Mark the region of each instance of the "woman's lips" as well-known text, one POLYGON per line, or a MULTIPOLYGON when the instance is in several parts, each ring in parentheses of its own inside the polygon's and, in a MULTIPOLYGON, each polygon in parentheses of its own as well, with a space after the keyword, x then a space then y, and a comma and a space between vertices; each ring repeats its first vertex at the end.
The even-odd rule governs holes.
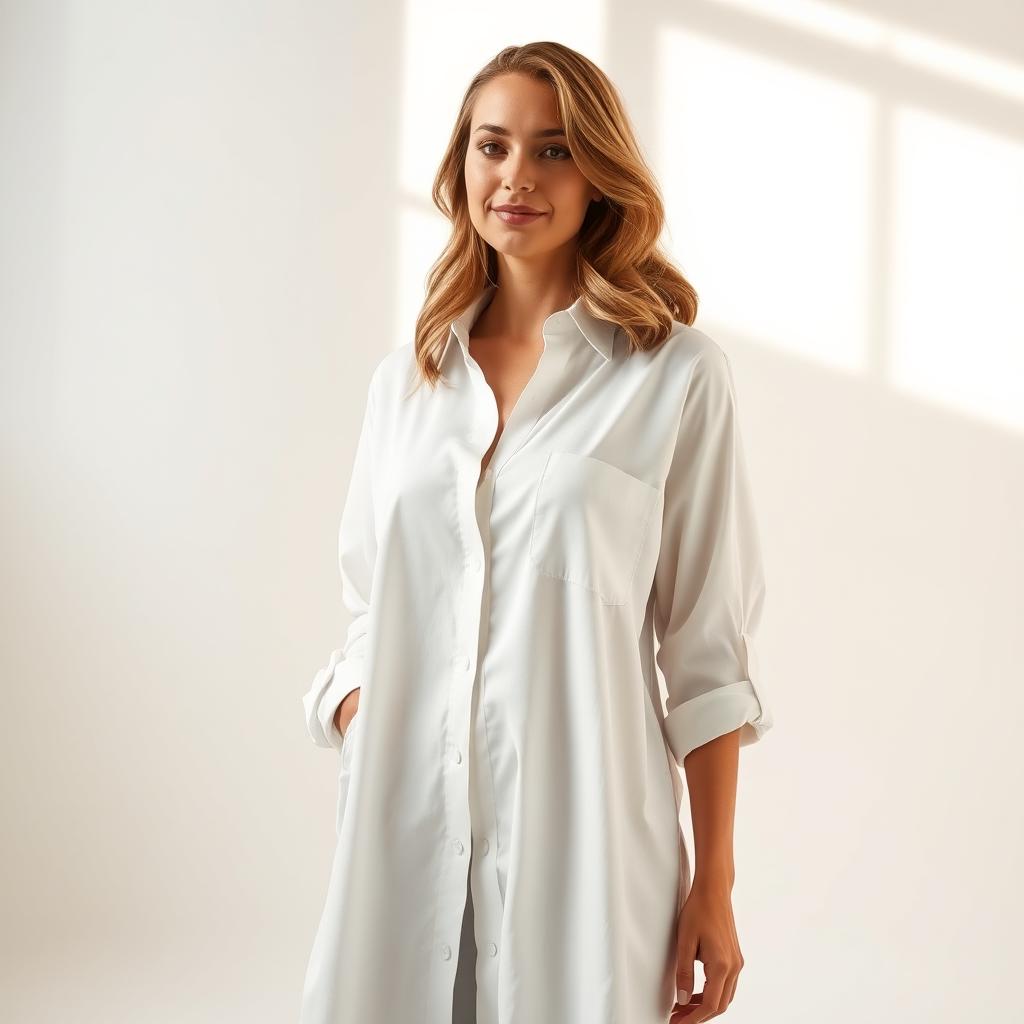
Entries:
POLYGON ((499 210, 492 211, 507 224, 515 225, 528 224, 540 219, 547 214, 543 213, 528 213, 499 210))

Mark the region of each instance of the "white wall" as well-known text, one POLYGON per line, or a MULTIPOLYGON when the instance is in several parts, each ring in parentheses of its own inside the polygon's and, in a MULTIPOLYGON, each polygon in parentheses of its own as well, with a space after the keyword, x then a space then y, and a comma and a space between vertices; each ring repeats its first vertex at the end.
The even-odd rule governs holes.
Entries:
POLYGON ((445 233, 428 188, 469 76, 504 44, 552 37, 587 52, 617 81, 665 192, 671 220, 666 242, 702 295, 699 325, 723 342, 735 365, 770 586, 762 650, 777 726, 742 762, 737 827, 736 917, 747 964, 730 1015, 736 1020, 897 1021, 1011 1020, 1024 1010, 1015 982, 1024 844, 1015 725, 1024 710, 1019 650, 1024 506, 1024 329, 1018 299, 1024 263, 1024 14, 1013 4, 691 2, 686 4, 520 4, 511 12, 463 4, 3 2, 0 6, 0 377, 3 450, 0 783, 5 829, 0 868, 4 1020, 277 1022, 293 1019, 333 850, 334 759, 306 738, 299 698, 344 631, 334 545, 369 370, 382 353, 409 339, 425 275, 445 233))

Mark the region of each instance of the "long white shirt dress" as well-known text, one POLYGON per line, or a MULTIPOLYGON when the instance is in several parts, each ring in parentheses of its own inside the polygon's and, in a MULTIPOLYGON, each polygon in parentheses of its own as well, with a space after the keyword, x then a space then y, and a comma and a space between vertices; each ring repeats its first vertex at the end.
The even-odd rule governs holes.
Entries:
POLYGON ((413 342, 384 355, 373 372, 339 532, 342 595, 353 622, 302 700, 311 740, 338 753, 337 841, 326 899, 305 974, 300 1024, 666 1024, 675 999, 676 921, 692 877, 680 824, 683 759, 697 746, 739 728, 742 746, 758 740, 772 724, 754 647, 766 589, 729 358, 710 336, 681 322, 654 351, 628 353, 623 331, 589 313, 581 299, 545 319, 540 362, 509 416, 485 472, 480 467, 499 427, 497 402, 469 348, 470 328, 495 291, 489 284, 453 323, 439 365, 446 381, 417 388, 413 342), (342 738, 332 721, 340 701, 360 686, 359 710, 342 738))

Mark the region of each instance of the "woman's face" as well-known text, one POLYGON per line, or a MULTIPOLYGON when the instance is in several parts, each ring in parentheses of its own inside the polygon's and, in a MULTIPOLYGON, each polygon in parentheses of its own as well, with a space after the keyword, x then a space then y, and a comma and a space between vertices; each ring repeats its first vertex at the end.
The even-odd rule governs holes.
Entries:
POLYGON ((545 83, 521 74, 505 74, 489 82, 479 93, 472 111, 469 142, 465 162, 465 178, 471 221, 480 235, 497 251, 510 257, 528 258, 547 253, 567 243, 577 235, 591 201, 600 199, 602 193, 583 176, 569 152, 558 114, 553 90, 545 83), (506 204, 529 206, 540 213, 536 216, 507 220, 495 208, 506 204))

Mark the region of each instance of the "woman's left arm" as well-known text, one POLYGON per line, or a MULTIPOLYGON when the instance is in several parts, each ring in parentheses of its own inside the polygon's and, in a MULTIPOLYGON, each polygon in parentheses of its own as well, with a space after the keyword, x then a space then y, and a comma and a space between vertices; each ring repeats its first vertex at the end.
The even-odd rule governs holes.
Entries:
POLYGON ((667 691, 664 737, 675 761, 686 773, 693 826, 696 864, 693 882, 679 915, 676 970, 681 1004, 691 1001, 688 1014, 677 1007, 670 1023, 703 1021, 723 1011, 731 1001, 742 962, 732 914, 733 838, 739 747, 755 742, 771 727, 772 719, 757 664, 755 639, 763 607, 765 584, 759 537, 740 431, 732 370, 724 350, 708 338, 696 353, 680 417, 675 449, 665 482, 661 545, 654 579, 657 662, 664 675, 667 691), (703 993, 693 995, 694 959, 703 961, 706 981, 703 993))

